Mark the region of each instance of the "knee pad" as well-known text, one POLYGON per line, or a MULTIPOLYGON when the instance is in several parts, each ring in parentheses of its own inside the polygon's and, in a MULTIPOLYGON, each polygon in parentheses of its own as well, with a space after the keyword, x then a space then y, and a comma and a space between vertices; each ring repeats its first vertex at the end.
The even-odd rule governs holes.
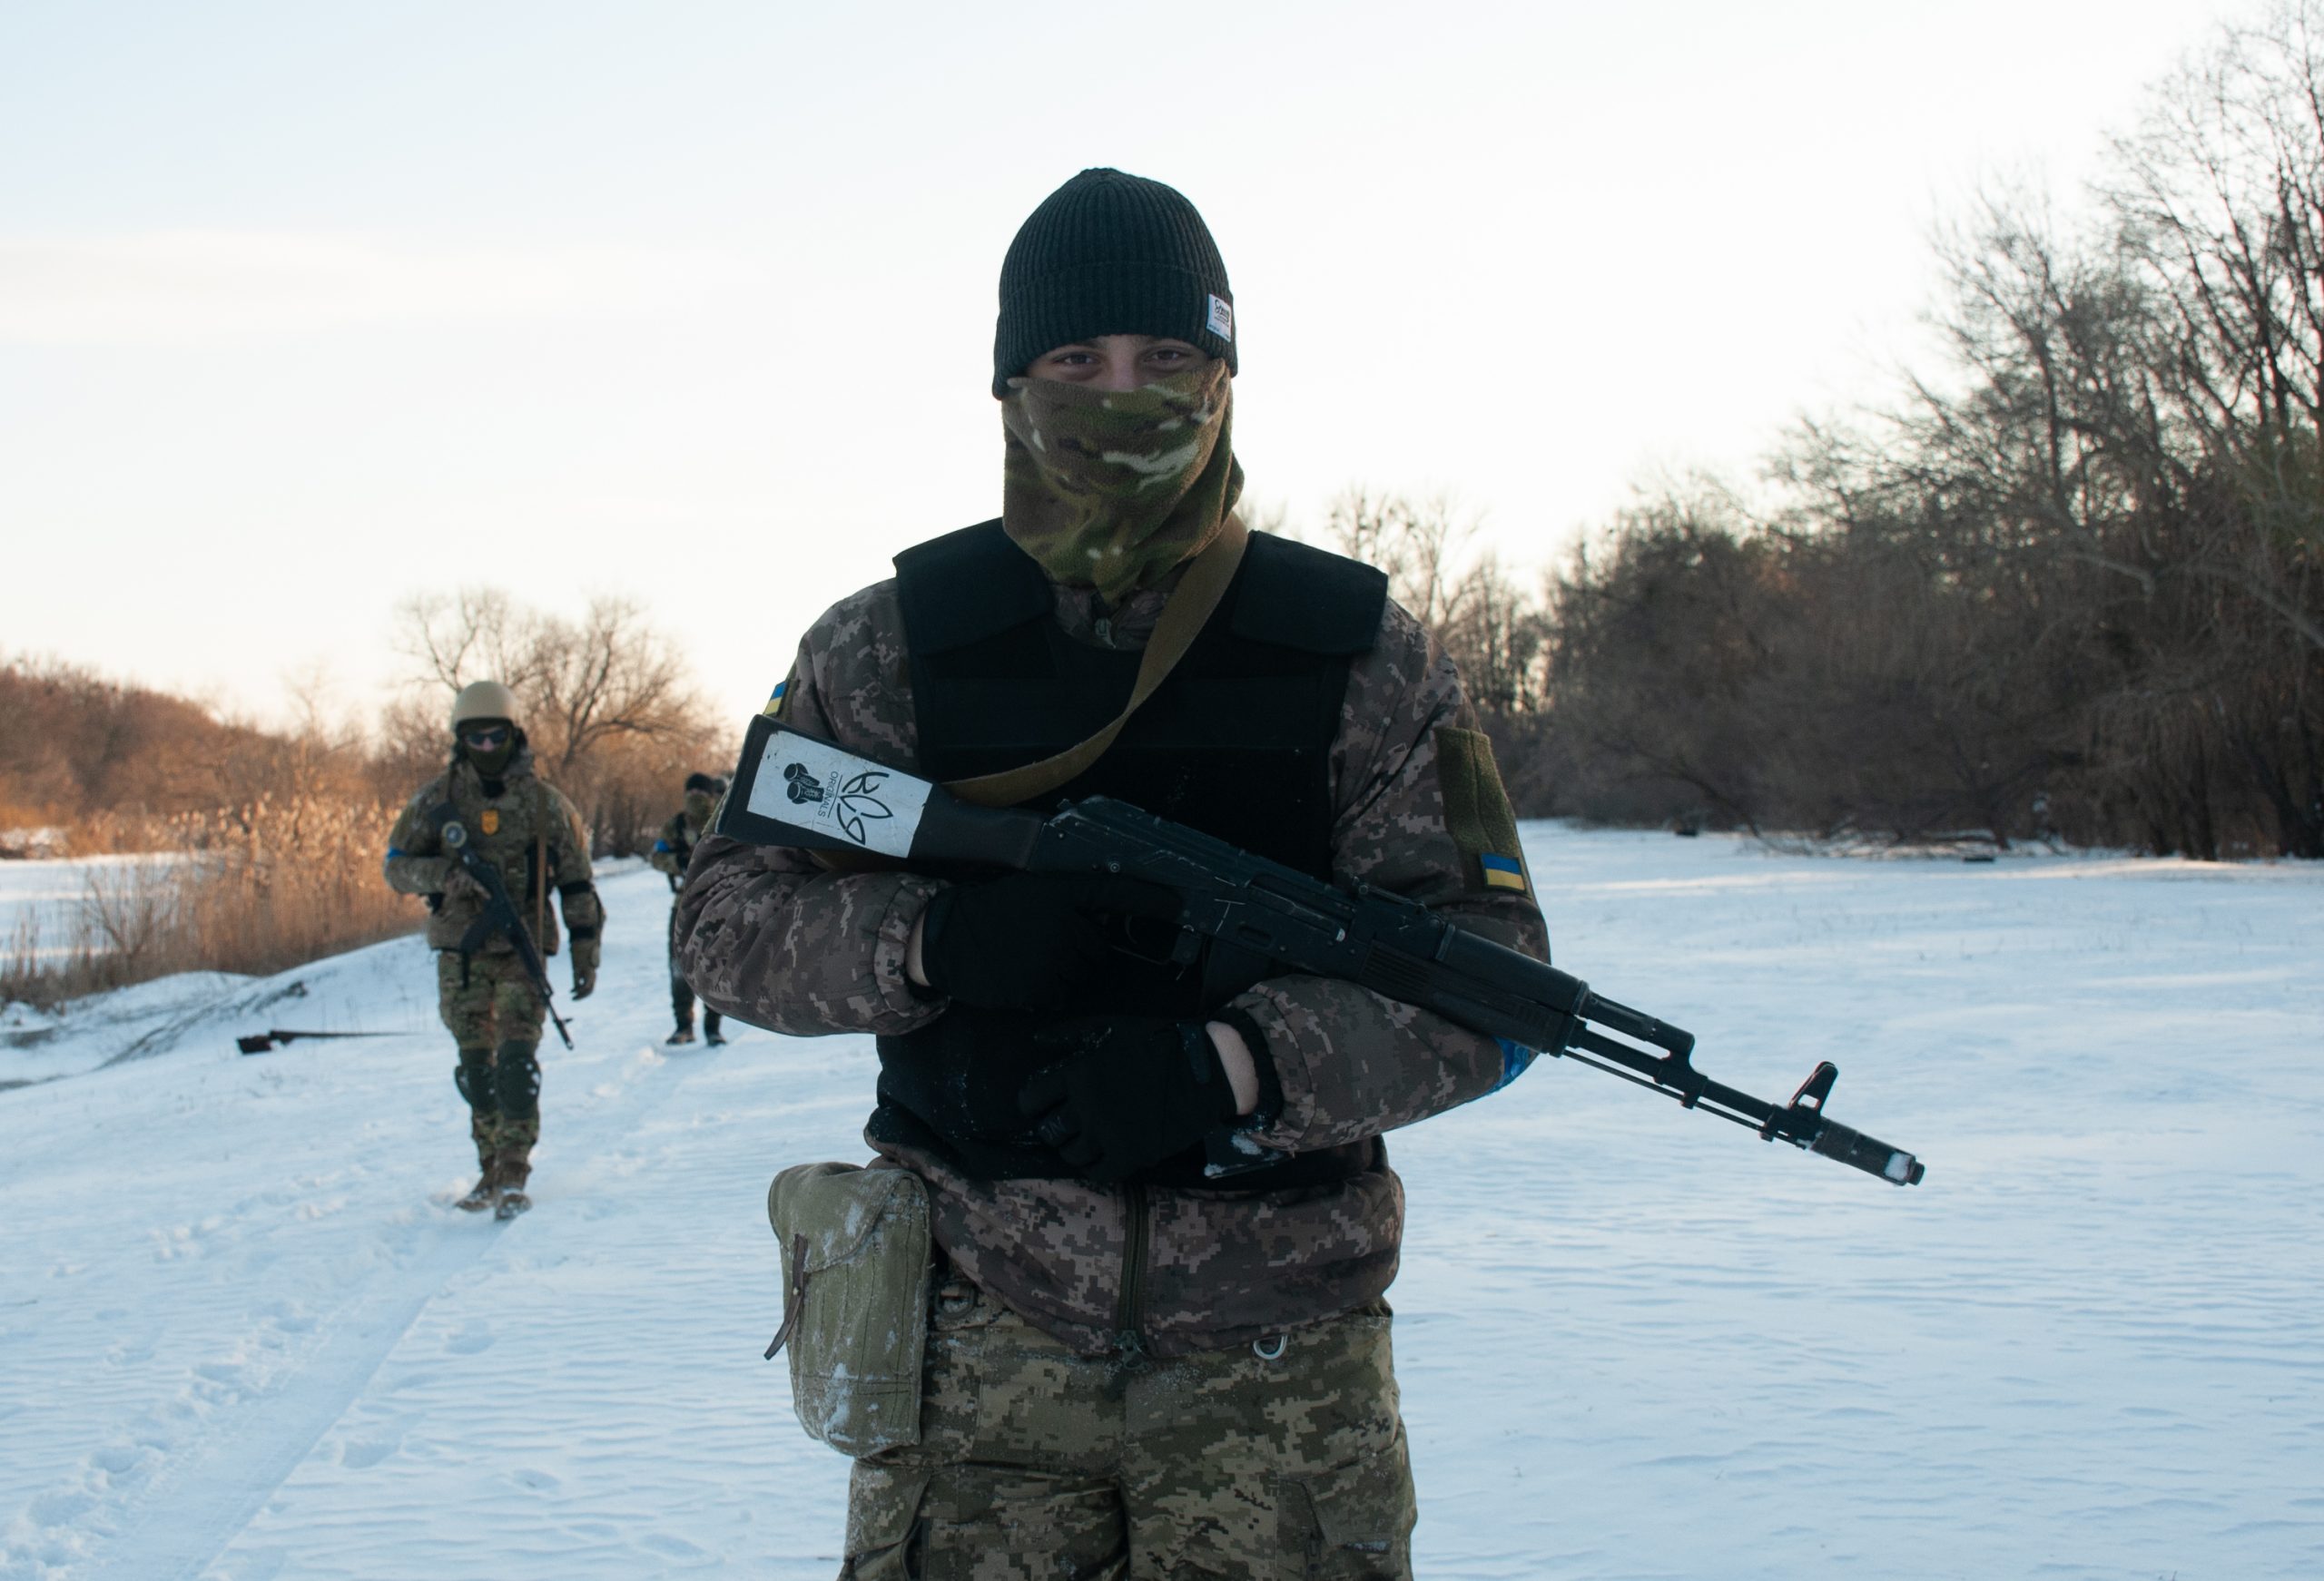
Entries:
POLYGON ((462 1048, 454 1072, 457 1089, 473 1110, 483 1115, 497 1114, 498 1107, 495 1089, 492 1052, 488 1049, 462 1048))
POLYGON ((494 1089, 499 1112, 511 1119, 531 1119, 537 1115, 541 1075, 536 1054, 536 1045, 518 1042, 504 1042, 499 1047, 492 1074, 494 1089))

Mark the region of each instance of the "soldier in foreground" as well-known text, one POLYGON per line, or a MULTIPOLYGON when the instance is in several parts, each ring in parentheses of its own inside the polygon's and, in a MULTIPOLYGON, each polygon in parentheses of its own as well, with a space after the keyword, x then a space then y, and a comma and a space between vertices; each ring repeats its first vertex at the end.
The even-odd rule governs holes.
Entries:
MULTIPOLYGON (((785 1034, 877 1033, 881 1070, 866 1142, 924 1187, 934 1245, 916 1421, 853 1467, 843 1577, 958 1574, 1407 1576, 1415 1505, 1391 1359, 1389 1307, 1403 1214, 1381 1134, 1491 1092, 1513 1072, 1499 1043, 1347 983, 1278 975, 1218 950, 1187 969, 1157 958, 1151 930, 1176 912, 1167 893, 1121 880, 824 867, 803 851, 711 837, 679 901, 682 961, 705 1003, 785 1034), (1204 1173, 1221 1145, 1257 1165, 1223 1178, 1204 1173)), ((1174 189, 1107 169, 1070 180, 1027 220, 1003 261, 993 380, 1006 440, 1002 516, 900 554, 897 576, 842 601, 808 633, 773 709, 793 728, 996 803, 1109 794, 1314 875, 1397 890, 1535 957, 1547 950, 1494 764, 1452 664, 1370 567, 1242 528, 1230 422, 1237 332, 1226 271, 1201 216, 1174 189)))
POLYGON ((542 957, 557 953, 559 933, 547 898, 555 891, 572 940, 572 987, 575 999, 586 998, 595 987, 603 918, 587 844, 572 805, 537 775, 512 692, 499 682, 481 680, 460 690, 451 710, 452 755, 448 768, 414 795, 394 827, 385 861, 386 880, 398 891, 425 896, 430 910, 426 938, 437 956, 440 1013, 458 1048, 455 1082, 468 1105, 481 1176, 458 1206, 511 1218, 531 1205, 524 1190, 539 1130, 540 1067, 537 1054, 547 1009, 547 981, 536 983, 514 932, 521 928, 542 957), (475 852, 496 873, 517 914, 496 928, 488 913, 489 891, 456 857, 455 847, 475 852))
MULTIPOLYGON (((680 970, 676 930, 678 909, 675 897, 682 893, 689 863, 726 785, 722 778, 696 771, 684 781, 683 808, 663 825, 649 856, 650 865, 667 875, 674 897, 669 938, 669 971, 675 1029, 665 1044, 677 1046, 694 1042, 695 995, 680 970)), ((720 1012, 705 1007, 703 1037, 714 1047, 724 1044, 720 1012)))

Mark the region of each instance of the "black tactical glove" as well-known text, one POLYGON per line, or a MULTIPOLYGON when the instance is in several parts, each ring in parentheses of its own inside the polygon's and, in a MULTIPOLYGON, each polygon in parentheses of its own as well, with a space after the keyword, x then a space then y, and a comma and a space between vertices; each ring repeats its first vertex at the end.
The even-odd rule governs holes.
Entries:
POLYGON ((1038 1137, 1095 1182, 1124 1180, 1195 1145, 1214 1129, 1237 1118, 1233 1092, 1211 1038, 1200 1022, 1128 1017, 1091 1023, 1043 1034, 1040 1041, 1065 1049, 1067 1057, 1032 1075, 1019 1096, 1019 1109, 1035 1122, 1038 1137))
POLYGON ((1035 1039, 1043 1024, 1031 1015, 956 1005, 936 1022, 883 1046, 877 1089, 882 1105, 899 1107, 937 1133, 972 1174, 983 1179, 1014 1178, 1029 1173, 1070 1173, 1035 1134, 1034 1123, 1019 1109, 1018 1099, 1029 1077, 1059 1058, 1059 1050, 1041 1046, 1035 1039))
POLYGON ((921 924, 921 967, 931 987, 971 1006, 999 1009, 1054 1009, 1065 1006, 1072 994, 1097 977, 1114 945, 1127 941, 1128 918, 1175 924, 1181 911, 1175 893, 1133 878, 1017 874, 946 888, 929 904, 921 924))

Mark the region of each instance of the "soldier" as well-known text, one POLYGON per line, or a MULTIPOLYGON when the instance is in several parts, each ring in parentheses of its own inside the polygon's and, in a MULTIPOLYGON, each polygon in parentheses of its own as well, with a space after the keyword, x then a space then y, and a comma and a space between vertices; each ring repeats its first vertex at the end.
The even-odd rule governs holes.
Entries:
MULTIPOLYGON (((1275 975, 1221 953, 1182 971, 1137 933, 1174 901, 1122 881, 827 868, 800 851, 704 840, 679 908, 684 973, 707 1005, 785 1034, 877 1033, 881 1070, 868 1144, 926 1183, 936 1248, 918 1438, 854 1462, 842 1577, 931 1574, 1407 1576, 1414 1506, 1383 1298, 1398 1264, 1403 1199, 1381 1134, 1495 1090, 1523 1053, 1345 982, 1275 975), (1266 1166, 1220 1180, 1202 1174, 1206 1138, 1265 1150, 1266 1166)), ((1071 179, 1026 221, 1002 264, 993 385, 1006 437, 1002 516, 900 554, 897 576, 842 601, 808 633, 772 709, 797 729, 954 786, 1064 754, 1069 782, 1009 775, 1027 804, 1105 792, 1319 876, 1395 890, 1538 958, 1547 948, 1493 760, 1452 664, 1371 567, 1241 527, 1230 427, 1236 323, 1226 270, 1203 219, 1176 190, 1112 170, 1071 179), (1176 650, 1183 593, 1200 631, 1155 688, 1144 654, 1176 650)))
MULTIPOLYGON (((664 824, 648 858, 652 866, 667 874, 674 898, 681 893, 693 852, 727 786, 723 778, 697 771, 684 781, 683 809, 664 824)), ((674 899, 669 938, 670 983, 675 1030, 665 1042, 671 1046, 694 1042, 694 994, 680 970, 676 938, 677 905, 674 899)), ((713 1047, 724 1044, 720 1012, 705 1007, 703 1036, 713 1047)))
POLYGON ((459 691, 449 715, 454 740, 450 765, 411 800, 394 826, 385 862, 387 881, 398 891, 425 896, 429 906, 427 941, 437 952, 440 1013, 458 1048, 455 1080, 468 1106, 481 1174, 458 1206, 511 1218, 531 1205, 524 1191, 539 1128, 540 1068, 537 1055, 547 1007, 506 934, 471 937, 488 892, 447 849, 442 831, 455 821, 465 830, 468 845, 489 860, 544 957, 558 952, 558 934, 547 896, 556 892, 573 943, 572 991, 576 1000, 587 997, 596 984, 603 913, 594 885, 588 844, 573 807, 559 791, 537 777, 512 692, 497 681, 477 681, 459 691))

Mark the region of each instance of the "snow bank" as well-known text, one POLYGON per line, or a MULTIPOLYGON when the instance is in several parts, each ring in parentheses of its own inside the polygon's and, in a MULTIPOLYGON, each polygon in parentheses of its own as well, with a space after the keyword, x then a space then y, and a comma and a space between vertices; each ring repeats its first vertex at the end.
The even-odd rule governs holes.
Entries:
MULTIPOLYGON (((1927 1183, 1900 1191, 1565 1063, 1543 1062, 1498 1096, 1391 1139, 1411 1200, 1396 1344, 1423 1506, 1416 1565, 1426 1577, 1808 1577, 2310 1578, 2324 1572, 2324 1325, 2313 1203, 2324 1176, 2316 1044, 2324 1002, 2316 928, 2324 874, 2302 868, 2017 857, 1981 865, 1774 857, 1736 841, 1529 827, 1528 849, 1564 967, 1698 1034, 1705 1070, 1777 1098, 1825 1057, 1842 1067, 1831 1113, 1924 1156, 1927 1183)), ((814 1157, 855 1158, 874 1066, 867 1039, 788 1040, 745 1029, 731 1048, 664 1050, 663 881, 634 869, 607 879, 608 953, 598 996, 576 1008, 576 1052, 549 1046, 533 1214, 502 1227, 450 1210, 472 1166, 424 948, 402 939, 268 980, 146 986, 33 1047, 0 1048, 0 1077, 63 1076, 0 1094, 0 1576, 16 1578, 827 1576, 836 1571, 847 1466, 791 1422, 784 1368, 758 1360, 781 1311, 779 1264, 762 1204, 775 1169, 814 1157), (231 1036, 271 1026, 398 1033, 239 1056, 231 1036)))

